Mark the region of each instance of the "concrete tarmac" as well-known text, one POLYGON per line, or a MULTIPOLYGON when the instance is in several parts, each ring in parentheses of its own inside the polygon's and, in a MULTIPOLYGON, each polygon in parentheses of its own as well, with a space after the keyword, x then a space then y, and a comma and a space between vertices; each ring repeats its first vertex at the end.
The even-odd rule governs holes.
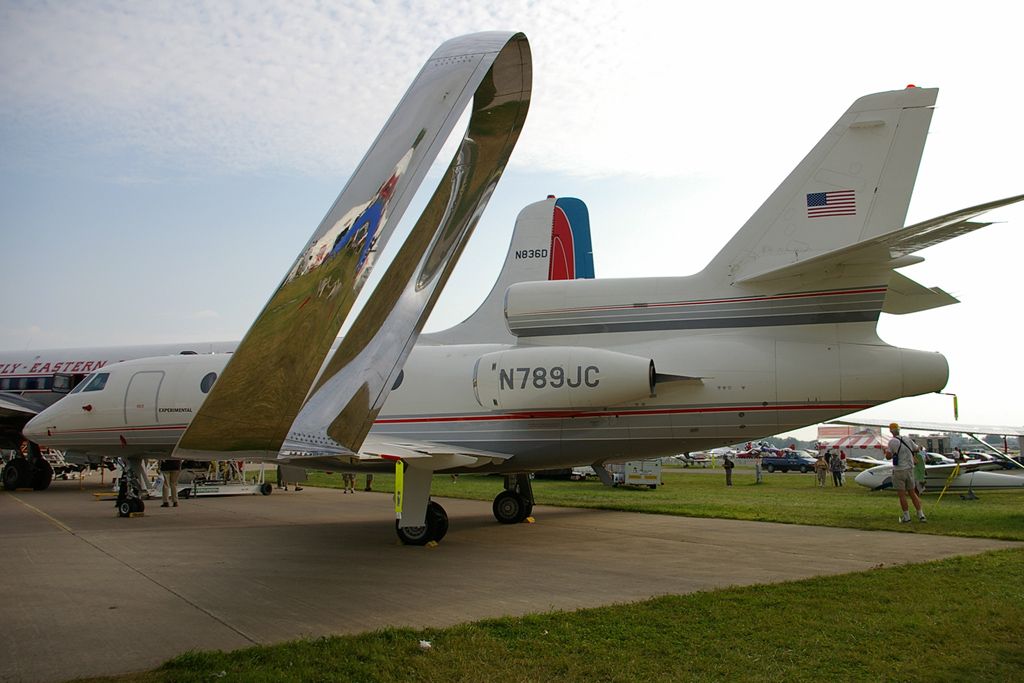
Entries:
POLYGON ((537 506, 535 524, 498 525, 487 502, 440 499, 452 522, 447 536, 437 548, 400 546, 394 533, 392 499, 388 494, 316 489, 260 496, 183 500, 179 508, 160 509, 158 501, 149 501, 144 518, 116 519, 112 502, 93 500, 99 485, 56 481, 48 492, 0 493, 0 571, 5 585, 0 606, 0 681, 52 681, 146 670, 188 649, 232 649, 311 636, 362 632, 387 626, 440 627, 489 617, 581 608, 736 585, 775 582, 1012 547, 1019 544, 991 540, 537 506))

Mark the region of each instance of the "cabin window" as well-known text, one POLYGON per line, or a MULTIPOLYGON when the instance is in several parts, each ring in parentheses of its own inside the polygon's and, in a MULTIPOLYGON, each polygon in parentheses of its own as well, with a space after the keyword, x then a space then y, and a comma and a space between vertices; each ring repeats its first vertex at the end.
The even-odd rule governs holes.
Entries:
POLYGON ((87 382, 83 382, 84 386, 83 392, 99 391, 103 390, 109 377, 109 373, 97 373, 87 382))
POLYGON ((203 377, 200 383, 200 388, 203 394, 208 393, 214 384, 217 378, 217 374, 214 372, 210 372, 203 377))

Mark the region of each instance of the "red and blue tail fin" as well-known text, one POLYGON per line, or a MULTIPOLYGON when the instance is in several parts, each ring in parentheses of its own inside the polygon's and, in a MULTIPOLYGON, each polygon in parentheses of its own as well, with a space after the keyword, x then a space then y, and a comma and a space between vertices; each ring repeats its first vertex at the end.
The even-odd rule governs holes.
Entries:
POLYGON ((466 320, 446 330, 422 335, 420 341, 428 344, 510 342, 513 338, 508 331, 504 318, 504 305, 505 293, 509 286, 521 282, 594 278, 594 267, 588 210, 584 202, 575 198, 549 196, 547 199, 528 205, 517 216, 509 250, 501 271, 492 289, 478 309, 466 320))
POLYGON ((567 197, 556 199, 553 212, 548 276, 548 280, 591 279, 595 277, 588 211, 585 203, 578 199, 567 197))

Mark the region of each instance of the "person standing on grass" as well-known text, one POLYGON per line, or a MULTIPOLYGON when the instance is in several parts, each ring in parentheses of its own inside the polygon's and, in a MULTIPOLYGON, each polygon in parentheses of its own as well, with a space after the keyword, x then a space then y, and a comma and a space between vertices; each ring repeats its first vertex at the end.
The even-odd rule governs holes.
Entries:
POLYGON ((723 465, 726 475, 726 486, 732 486, 732 475, 734 466, 735 466, 730 455, 725 455, 723 465))
POLYGON ((818 487, 824 488, 826 484, 826 473, 828 472, 829 466, 825 459, 825 452, 820 452, 817 457, 816 461, 814 465, 814 470, 816 475, 818 487))
POLYGON ((833 479, 833 485, 840 488, 843 484, 843 472, 845 468, 845 462, 840 452, 836 450, 833 450, 832 457, 830 464, 830 468, 833 479))
POLYGON ((918 451, 918 446, 911 438, 901 436, 898 423, 891 423, 890 428, 892 437, 885 452, 886 459, 892 460, 892 484, 898 495, 902 513, 899 519, 899 524, 911 522, 907 500, 909 496, 915 508, 919 522, 927 522, 926 516, 923 511, 921 501, 916 489, 914 478, 914 469, 915 457, 918 451))
POLYGON ((760 484, 763 480, 762 467, 762 455, 759 450, 754 457, 755 481, 756 484, 760 484))

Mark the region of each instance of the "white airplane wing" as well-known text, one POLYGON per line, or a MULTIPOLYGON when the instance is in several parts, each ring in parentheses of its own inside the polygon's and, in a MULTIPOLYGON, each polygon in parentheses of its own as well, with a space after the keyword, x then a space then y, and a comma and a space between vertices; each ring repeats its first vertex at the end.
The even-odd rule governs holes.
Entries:
MULTIPOLYGON (((921 421, 883 420, 868 418, 860 418, 855 420, 833 420, 832 423, 837 424, 857 426, 863 425, 867 426, 886 427, 893 422, 898 423, 903 430, 909 429, 936 432, 944 432, 966 434, 975 440, 981 446, 1012 467, 1019 468, 1024 468, 1022 464, 1012 459, 977 436, 979 435, 1015 436, 1020 437, 1024 436, 1024 428, 1008 426, 967 424, 958 422, 950 423, 921 421)), ((963 471, 966 467, 961 465, 963 471)), ((978 469, 969 467, 967 469, 978 469)))
POLYGON ((892 419, 894 420, 884 420, 869 418, 856 418, 858 419, 832 420, 832 424, 856 426, 870 426, 886 428, 893 422, 898 423, 903 430, 907 429, 968 434, 1011 436, 1024 436, 1024 427, 1017 427, 1001 425, 980 425, 955 422, 951 423, 892 419))
POLYGON ((394 460, 399 459, 406 460, 431 458, 438 464, 450 460, 450 464, 431 468, 437 470, 455 466, 474 467, 510 459, 510 454, 474 449, 455 447, 451 445, 424 441, 398 440, 374 437, 370 435, 365 441, 360 450, 360 455, 394 460))
POLYGON ((429 470, 440 471, 454 467, 477 467, 510 459, 513 455, 506 453, 460 447, 435 442, 377 437, 371 433, 365 440, 357 453, 350 456, 308 456, 304 450, 296 453, 284 451, 279 459, 280 462, 306 467, 317 467, 327 470, 349 466, 374 470, 391 469, 395 460, 406 462, 432 460, 429 470))

